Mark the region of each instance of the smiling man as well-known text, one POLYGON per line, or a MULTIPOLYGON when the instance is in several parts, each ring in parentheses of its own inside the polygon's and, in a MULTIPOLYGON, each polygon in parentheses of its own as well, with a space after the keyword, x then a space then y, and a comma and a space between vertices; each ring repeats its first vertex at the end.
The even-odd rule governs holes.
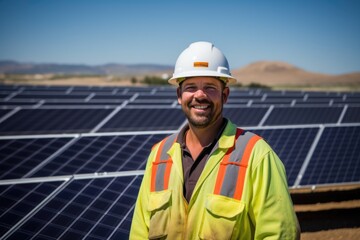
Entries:
POLYGON ((150 154, 136 204, 129 239, 298 239, 300 234, 299 227, 288 190, 284 166, 274 151, 261 137, 237 127, 230 120, 223 117, 223 105, 227 102, 230 92, 228 85, 237 81, 230 74, 228 62, 222 52, 210 42, 194 42, 178 56, 173 76, 168 82, 177 86, 178 101, 189 123, 178 132, 166 138, 154 146, 150 154))

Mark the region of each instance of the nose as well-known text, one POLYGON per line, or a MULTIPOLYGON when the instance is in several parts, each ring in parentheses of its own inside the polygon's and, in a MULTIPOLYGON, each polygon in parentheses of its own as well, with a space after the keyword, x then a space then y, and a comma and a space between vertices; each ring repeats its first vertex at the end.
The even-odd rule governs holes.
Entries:
POLYGON ((206 94, 204 90, 203 89, 199 89, 195 92, 194 97, 198 99, 206 98, 207 95, 206 94))

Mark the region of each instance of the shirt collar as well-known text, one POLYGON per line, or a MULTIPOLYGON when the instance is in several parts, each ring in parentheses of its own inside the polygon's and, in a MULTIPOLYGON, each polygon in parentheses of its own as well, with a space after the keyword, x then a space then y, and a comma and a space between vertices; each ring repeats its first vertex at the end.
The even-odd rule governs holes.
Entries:
MULTIPOLYGON (((185 138, 186 133, 189 129, 189 124, 186 124, 180 131, 177 138, 177 141, 180 145, 182 149, 186 149, 186 145, 185 138)), ((219 132, 218 132, 216 137, 213 142, 206 146, 207 147, 213 144, 213 143, 218 141, 225 129, 227 125, 228 121, 228 119, 224 118, 223 117, 223 121, 219 132)))

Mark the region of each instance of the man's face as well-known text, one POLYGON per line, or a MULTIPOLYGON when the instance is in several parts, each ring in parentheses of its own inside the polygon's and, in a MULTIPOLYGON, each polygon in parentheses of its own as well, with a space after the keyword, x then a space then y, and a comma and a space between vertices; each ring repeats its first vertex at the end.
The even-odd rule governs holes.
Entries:
POLYGON ((229 88, 224 86, 224 85, 219 79, 212 77, 192 77, 194 78, 189 78, 184 81, 177 90, 178 101, 189 122, 189 124, 195 127, 200 128, 204 128, 210 126, 218 121, 222 120, 222 114, 223 104, 227 101, 229 93, 229 88))

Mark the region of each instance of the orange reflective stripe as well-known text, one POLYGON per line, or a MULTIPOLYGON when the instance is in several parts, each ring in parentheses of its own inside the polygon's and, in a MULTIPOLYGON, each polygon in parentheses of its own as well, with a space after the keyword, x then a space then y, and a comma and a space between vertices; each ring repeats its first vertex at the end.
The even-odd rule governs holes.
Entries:
POLYGON ((233 148, 229 149, 224 157, 223 161, 220 164, 219 170, 217 176, 216 184, 215 185, 214 194, 220 195, 220 192, 224 178, 225 173, 226 169, 226 163, 223 162, 228 162, 229 157, 230 159, 230 154, 232 149, 233 148))
POLYGON ((243 156, 240 163, 239 172, 236 187, 234 195, 234 198, 240 200, 242 196, 245 179, 248 162, 250 158, 251 153, 254 146, 259 139, 261 139, 262 138, 256 135, 251 138, 246 146, 243 156))
POLYGON ((164 190, 168 189, 169 179, 170 179, 170 175, 172 164, 172 160, 169 160, 167 163, 164 176, 164 190))
POLYGON ((156 190, 156 177, 157 173, 158 165, 161 161, 160 158, 163 147, 165 143, 166 139, 159 143, 159 147, 156 155, 155 162, 154 160, 152 168, 151 183, 151 190, 152 192, 156 190))
POLYGON ((214 194, 216 194, 240 200, 242 196, 247 168, 251 153, 255 143, 262 138, 250 132, 245 132, 244 130, 238 129, 236 135, 234 144, 227 152, 220 164, 218 174, 216 181, 214 190, 214 194))
POLYGON ((171 148, 172 144, 176 141, 176 136, 177 135, 173 134, 160 142, 157 151, 154 162, 153 161, 152 166, 151 181, 150 188, 151 192, 164 190, 168 189, 171 170, 172 164, 173 163, 171 158, 168 158, 167 151, 171 148))
POLYGON ((233 147, 229 148, 220 164, 220 165, 219 169, 215 186, 214 193, 215 194, 219 195, 221 190, 222 184, 223 183, 226 170, 226 167, 229 162, 229 161, 231 154, 235 147, 235 143, 240 135, 245 131, 241 129, 237 129, 233 147))

